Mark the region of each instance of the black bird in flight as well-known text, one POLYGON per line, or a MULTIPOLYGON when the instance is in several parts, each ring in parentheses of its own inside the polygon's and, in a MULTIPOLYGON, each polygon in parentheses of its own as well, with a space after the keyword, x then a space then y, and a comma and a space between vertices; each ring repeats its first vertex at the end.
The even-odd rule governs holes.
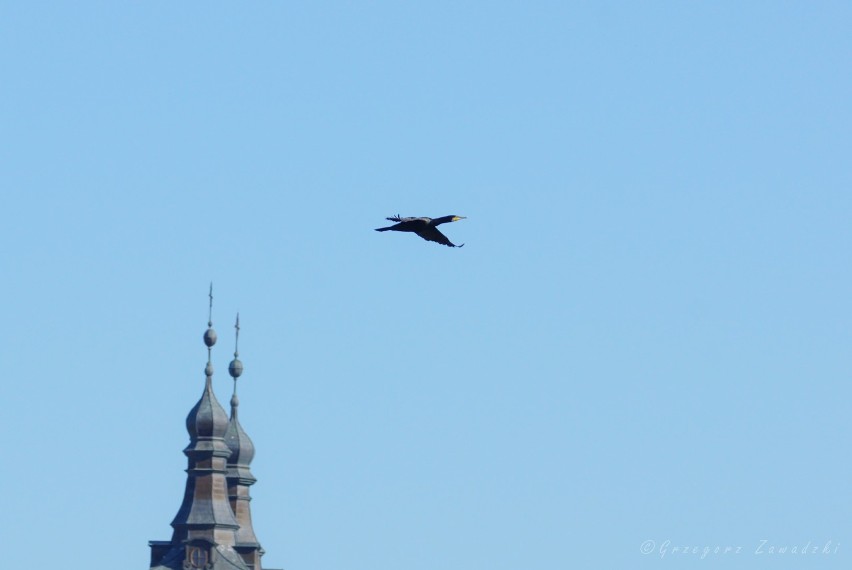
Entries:
POLYGON ((425 240, 439 243, 451 247, 463 247, 465 244, 455 245, 448 238, 437 229, 437 226, 449 222, 453 222, 466 218, 462 216, 450 215, 433 219, 428 217, 407 217, 403 218, 398 215, 386 219, 397 223, 391 226, 376 229, 375 231, 383 232, 388 230, 392 231, 413 232, 425 240))

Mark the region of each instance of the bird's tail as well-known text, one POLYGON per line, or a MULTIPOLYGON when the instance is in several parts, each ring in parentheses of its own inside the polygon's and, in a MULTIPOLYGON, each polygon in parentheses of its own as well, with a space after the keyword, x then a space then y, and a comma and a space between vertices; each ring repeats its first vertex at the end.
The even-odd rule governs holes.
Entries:
POLYGON ((388 226, 390 227, 376 228, 375 231, 377 231, 382 232, 387 231, 392 229, 392 227, 388 226))

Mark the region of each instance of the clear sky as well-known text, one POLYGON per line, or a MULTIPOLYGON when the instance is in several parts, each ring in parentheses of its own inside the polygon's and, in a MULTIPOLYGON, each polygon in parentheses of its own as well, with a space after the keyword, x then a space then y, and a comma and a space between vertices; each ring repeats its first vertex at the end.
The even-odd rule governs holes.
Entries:
POLYGON ((60 565, 98 570, 148 567, 148 539, 168 540, 185 484, 185 416, 203 391, 208 284, 214 282, 215 390, 227 406, 235 313, 241 314, 241 420, 257 447, 252 508, 267 567, 291 570, 517 570, 587 568, 849 568, 852 561, 850 385, 852 198, 852 8, 848 2, 155 2, 5 2, 0 7, 0 139, 3 401, 4 566, 60 565), (443 229, 462 249, 450 249, 410 235, 372 231, 395 215, 468 217, 443 229), (831 554, 768 554, 769 547, 826 546, 831 554), (682 547, 740 547, 739 553, 673 553, 682 547))

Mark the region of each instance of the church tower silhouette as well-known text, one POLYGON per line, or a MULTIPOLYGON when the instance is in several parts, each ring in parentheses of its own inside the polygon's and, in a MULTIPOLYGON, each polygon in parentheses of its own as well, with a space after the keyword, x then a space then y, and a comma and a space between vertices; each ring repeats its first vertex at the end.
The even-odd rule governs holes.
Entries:
POLYGON ((183 450, 188 459, 186 487, 182 504, 172 522, 173 533, 170 541, 150 541, 151 555, 150 570, 262 570, 261 557, 264 553, 252 526, 249 488, 256 481, 249 468, 255 452, 254 445, 239 423, 236 384, 243 371, 243 366, 238 357, 239 319, 237 314, 234 358, 228 368, 234 382, 230 419, 216 398, 212 388, 213 366, 210 358, 218 336, 212 327, 212 287, 211 283, 208 328, 203 337, 208 352, 205 386, 200 399, 190 411, 185 421, 191 443, 183 450))

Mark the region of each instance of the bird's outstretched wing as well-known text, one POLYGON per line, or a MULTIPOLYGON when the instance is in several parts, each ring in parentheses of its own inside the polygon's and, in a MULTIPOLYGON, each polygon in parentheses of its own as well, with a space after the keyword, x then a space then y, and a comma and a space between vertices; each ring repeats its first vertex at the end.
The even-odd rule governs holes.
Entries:
POLYGON ((416 220, 421 220, 425 222, 429 220, 428 218, 406 217, 402 217, 399 215, 394 216, 385 218, 388 219, 386 220, 400 223, 418 221, 416 220))
POLYGON ((415 233, 427 241, 431 241, 451 247, 463 247, 463 244, 457 246, 454 244, 443 234, 439 230, 433 226, 429 226, 415 233))

